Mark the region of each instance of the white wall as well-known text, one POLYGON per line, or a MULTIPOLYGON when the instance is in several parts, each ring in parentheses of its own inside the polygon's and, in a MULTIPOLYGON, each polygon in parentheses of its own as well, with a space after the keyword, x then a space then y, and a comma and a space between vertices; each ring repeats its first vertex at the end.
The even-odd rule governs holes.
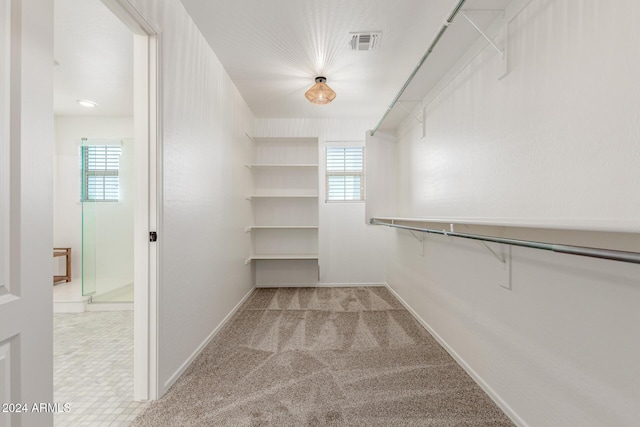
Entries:
POLYGON ((102 293, 133 282, 133 139, 133 119, 128 117, 58 116, 55 119, 54 192, 54 247, 72 247, 72 277, 73 281, 82 279, 82 203, 80 203, 80 173, 79 148, 82 138, 109 140, 123 140, 120 168, 120 203, 95 203, 88 207, 88 215, 95 215, 96 233, 95 237, 96 247, 97 292, 102 293))
POLYGON ((364 203, 325 203, 325 149, 328 145, 337 146, 365 146, 365 134, 374 119, 257 119, 255 137, 319 137, 319 250, 320 284, 376 284, 385 282, 384 257, 382 249, 383 231, 365 224, 364 203))
MULTIPOLYGON (((420 140, 417 128, 402 141, 403 161, 400 165, 400 216, 480 218, 502 222, 640 232, 640 192, 627 191, 629 184, 637 180, 640 160, 640 146, 637 142, 640 110, 635 94, 640 92, 640 61, 634 60, 640 52, 636 27, 638 1, 624 0, 611 4, 592 0, 562 1, 535 0, 512 20, 509 29, 509 74, 501 81, 498 53, 489 47, 457 76, 427 108, 426 138, 420 140)), ((523 0, 512 4, 513 11, 523 0)))
POLYGON ((158 238, 161 260, 159 299, 159 374, 160 396, 186 367, 193 356, 233 308, 252 288, 251 267, 245 266, 244 261, 251 250, 251 241, 244 229, 251 220, 251 210, 244 196, 251 184, 244 165, 252 160, 252 142, 245 136, 245 132, 253 133, 253 115, 201 34, 178 0, 132 0, 132 4, 161 36, 161 86, 163 181, 162 221, 158 238))
POLYGON ((397 196, 398 192, 396 172, 397 153, 396 152, 397 140, 395 134, 389 131, 378 131, 373 136, 368 132, 366 136, 366 143, 368 148, 366 159, 366 168, 371 172, 366 175, 366 196, 365 217, 367 221, 374 217, 387 217, 397 215, 397 196))
MULTIPOLYGON (((640 232, 640 192, 635 190, 640 162, 639 128, 640 48, 637 19, 640 14, 640 4, 630 0, 608 3, 592 0, 532 1, 510 24, 509 75, 497 81, 499 66, 495 52, 486 48, 428 107, 426 139, 418 126, 411 124, 400 131, 397 147, 398 217, 483 219, 487 222, 640 232)), ((499 262, 477 243, 437 236, 426 238, 424 247, 405 231, 387 230, 389 241, 388 282, 520 425, 568 426, 635 425, 640 417, 640 368, 640 266, 512 247, 511 290, 498 286, 510 277, 499 262)))
POLYGON ((501 288, 504 279, 501 264, 487 251, 475 243, 436 236, 426 238, 424 257, 417 241, 406 232, 389 230, 390 260, 388 266, 388 283, 450 348, 502 406, 520 425, 541 426, 569 426, 635 425, 640 414, 638 384, 639 376, 637 362, 640 358, 640 315, 637 308, 640 303, 639 266, 549 253, 530 249, 512 248, 511 282, 512 290, 501 288))

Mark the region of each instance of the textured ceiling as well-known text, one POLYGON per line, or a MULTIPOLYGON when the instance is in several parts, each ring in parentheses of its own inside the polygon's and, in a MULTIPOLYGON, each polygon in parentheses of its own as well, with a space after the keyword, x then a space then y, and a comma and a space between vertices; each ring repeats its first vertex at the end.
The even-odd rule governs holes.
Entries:
POLYGON ((54 19, 54 57, 59 65, 54 66, 54 113, 60 115, 132 116, 133 112, 133 36, 130 30, 98 0, 55 0, 54 19), (99 104, 98 108, 88 109, 77 104, 76 99, 87 99, 99 104))

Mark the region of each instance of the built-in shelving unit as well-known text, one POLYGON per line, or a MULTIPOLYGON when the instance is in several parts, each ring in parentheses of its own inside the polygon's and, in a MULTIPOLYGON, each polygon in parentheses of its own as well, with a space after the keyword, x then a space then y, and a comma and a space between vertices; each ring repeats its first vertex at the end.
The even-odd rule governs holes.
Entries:
POLYGON ((253 182, 253 189, 246 199, 251 202, 253 215, 253 224, 246 227, 245 231, 251 233, 253 252, 244 262, 248 264, 255 262, 255 278, 257 286, 268 286, 304 284, 316 283, 318 279, 318 187, 318 138, 250 138, 255 144, 255 162, 245 166, 251 171, 253 182))

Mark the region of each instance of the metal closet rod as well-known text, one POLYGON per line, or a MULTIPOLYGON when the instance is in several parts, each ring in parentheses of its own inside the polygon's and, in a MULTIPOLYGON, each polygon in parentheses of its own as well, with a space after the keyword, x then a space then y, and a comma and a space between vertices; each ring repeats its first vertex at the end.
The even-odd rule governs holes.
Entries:
POLYGON ((370 224, 375 225, 383 225, 389 227, 442 235, 496 243, 550 251, 567 254, 596 258, 636 264, 640 264, 640 253, 587 247, 554 244, 541 242, 513 239, 479 235, 424 228, 407 226, 384 222, 371 217, 370 224))
POLYGON ((466 0, 460 0, 449 16, 445 21, 429 47, 420 60, 417 65, 393 100, 376 126, 371 132, 371 136, 373 136, 397 102, 433 50, 455 17, 463 6, 466 0))

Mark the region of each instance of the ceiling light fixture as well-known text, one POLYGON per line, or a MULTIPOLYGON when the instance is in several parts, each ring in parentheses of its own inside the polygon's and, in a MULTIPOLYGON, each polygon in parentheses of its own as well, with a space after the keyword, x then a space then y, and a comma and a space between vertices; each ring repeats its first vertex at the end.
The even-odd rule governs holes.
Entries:
POLYGON ((92 108, 98 107, 98 104, 92 101, 79 99, 79 100, 75 101, 83 107, 92 108))
POLYGON ((315 84, 305 93, 305 97, 312 103, 321 105, 330 103, 336 97, 336 93, 326 84, 326 78, 320 76, 315 78, 315 84))

